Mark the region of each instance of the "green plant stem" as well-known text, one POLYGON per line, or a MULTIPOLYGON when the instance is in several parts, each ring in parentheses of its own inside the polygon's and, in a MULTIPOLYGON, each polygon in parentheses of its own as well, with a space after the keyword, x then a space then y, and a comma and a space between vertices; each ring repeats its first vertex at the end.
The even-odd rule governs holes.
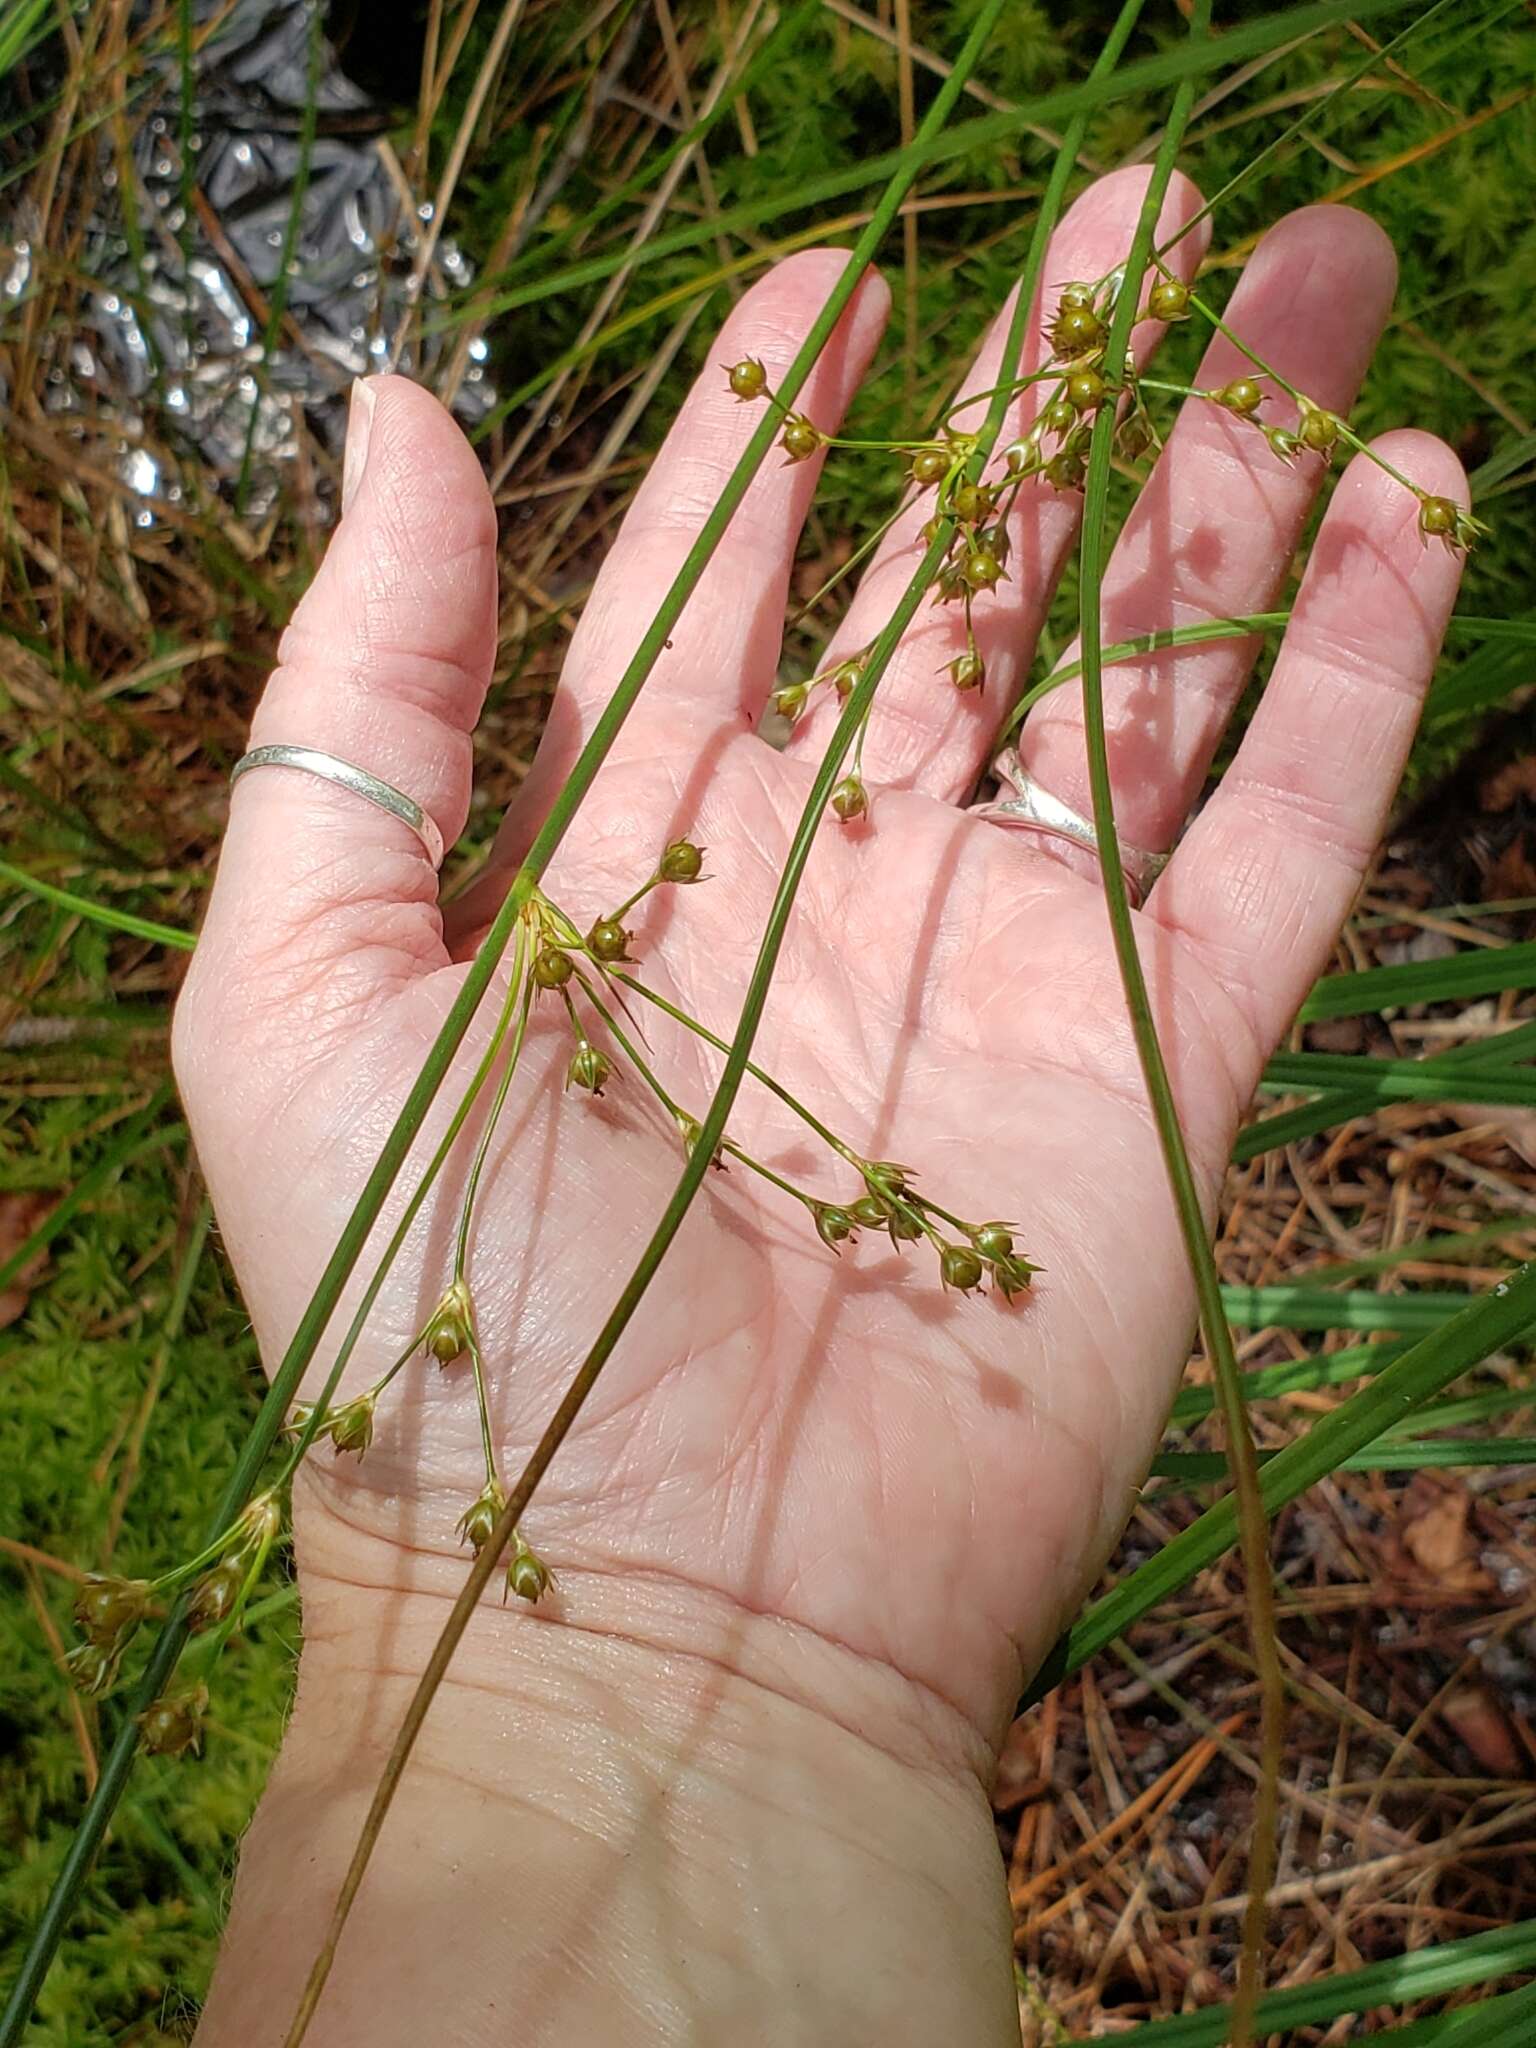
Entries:
MULTIPOLYGON (((657 1230, 585 1361, 573 1379, 469 1572, 418 1683, 374 1794, 332 1915, 286 2037, 285 2048, 299 2048, 325 1986, 343 1928, 426 1713, 471 1616, 547 1466, 565 1437, 681 1223, 722 1132, 763 1005, 798 882, 844 753, 901 630, 911 616, 950 539, 947 530, 930 547, 899 612, 887 628, 833 736, 796 835, 745 1003, 741 1028, 705 1124, 657 1230)), ((486 956, 499 932, 502 950, 512 921, 528 898, 602 759, 776 430, 771 412, 760 422, 670 592, 610 699, 519 875, 477 961, 486 956)), ((995 26, 1006 0, 988 0, 862 235, 843 275, 778 389, 794 397, 917 174, 918 145, 942 128, 995 26)))
POLYGON ((0 881, 8 882, 38 898, 98 925, 180 950, 191 951, 196 942, 193 934, 113 909, 59 888, 4 860, 0 860, 0 881))
MULTIPOLYGON (((1205 1341, 1220 1392, 1239 1519, 1240 1546, 1248 1589, 1250 1631, 1261 1699, 1261 1754, 1249 1859, 1249 1895, 1229 2037, 1234 2048, 1247 2048, 1253 2037, 1253 2014, 1261 1990, 1266 1903, 1275 1864, 1279 1774, 1284 1749, 1285 1689, 1278 1653, 1267 1522, 1259 1485, 1259 1470, 1199 1191, 1186 1149, 1142 970, 1115 822, 1103 696, 1101 595, 1108 540, 1108 507, 1116 408, 1107 402, 1095 417, 1088 461, 1080 556, 1080 634, 1085 735, 1095 830, 1113 942, 1142 1069, 1194 1283, 1205 1341)), ((1162 201, 1194 99, 1193 83, 1179 86, 1158 150, 1104 347, 1107 362, 1124 362, 1162 201)), ((1191 18, 1191 38, 1209 33, 1210 0, 1197 0, 1191 18)))
POLYGON ((467 1179, 456 1236, 452 1278, 461 1284, 464 1280, 473 1210, 489 1150, 520 1060, 536 988, 530 969, 530 947, 526 923, 519 926, 507 1006, 508 1011, 516 1004, 516 1021, 508 1054, 467 1179))

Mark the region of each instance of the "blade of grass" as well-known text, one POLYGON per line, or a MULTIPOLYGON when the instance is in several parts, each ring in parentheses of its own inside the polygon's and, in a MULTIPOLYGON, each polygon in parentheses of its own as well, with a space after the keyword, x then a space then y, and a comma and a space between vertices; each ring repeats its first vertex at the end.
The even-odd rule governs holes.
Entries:
MULTIPOLYGON (((1496 1352, 1529 1338, 1536 1325, 1536 1264, 1527 1264, 1414 1344, 1372 1382, 1315 1424, 1305 1437, 1279 1453, 1260 1470, 1260 1489, 1271 1514, 1407 1418, 1462 1374, 1496 1352)), ((1214 1505, 1110 1591, 1089 1606, 1056 1645, 1020 1703, 1027 1707, 1232 1547, 1237 1527, 1236 1504, 1230 1497, 1214 1505)))
POLYGON ((1324 977, 1316 985, 1299 1012, 1299 1021, 1308 1022, 1362 1014, 1412 1004, 1452 1001, 1514 989, 1536 988, 1536 942, 1526 942, 1505 947, 1465 952, 1443 960, 1410 963, 1324 977))
MULTIPOLYGON (((1306 2025, 1322 2025, 1346 2014, 1363 2014, 1384 2003, 1407 2004, 1536 1967, 1536 1920, 1527 1920, 1347 1971, 1329 1973, 1308 1984, 1272 1992, 1261 2000, 1255 2016, 1261 2033, 1286 2031, 1306 2025)), ((1231 2008, 1221 2005, 1139 2025, 1123 2037, 1143 2048, 1217 2048, 1225 2039, 1231 2008)), ((1393 2031, 1371 2036, 1373 2041, 1391 2040, 1393 2031)))
MULTIPOLYGON (((1337 1470, 1368 1471, 1413 1470, 1435 1467, 1496 1467, 1536 1464, 1536 1438, 1425 1440, 1381 1444, 1342 1460, 1337 1470)), ((1228 1475, 1228 1465, 1221 1453, 1185 1452, 1162 1452, 1153 1460, 1149 1475, 1193 1484, 1218 1483, 1228 1475)), ((1270 1463, 1281 1453, 1271 1450, 1258 1453, 1261 1467, 1270 1463)))
POLYGON ((98 925, 180 950, 190 951, 195 943, 193 934, 116 910, 50 884, 0 859, 0 882, 7 882, 41 899, 98 925))
POLYGON ((32 1260, 52 1242, 85 1206, 96 1199, 122 1171, 147 1152, 177 1145, 186 1137, 186 1127, 178 1122, 158 1128, 157 1120, 172 1097, 167 1083, 158 1088, 140 1112, 126 1125, 113 1145, 78 1181, 16 1250, 0 1264, 0 1289, 7 1288, 32 1260))

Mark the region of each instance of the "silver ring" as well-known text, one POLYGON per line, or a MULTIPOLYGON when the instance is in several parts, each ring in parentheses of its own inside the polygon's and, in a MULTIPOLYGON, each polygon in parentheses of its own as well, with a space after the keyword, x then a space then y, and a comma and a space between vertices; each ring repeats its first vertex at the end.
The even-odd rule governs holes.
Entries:
MULTIPOLYGON (((1099 860, 1098 836, 1093 824, 1039 784, 1023 766, 1014 748, 1008 747, 993 762, 991 774, 1014 793, 971 807, 971 816, 1025 829, 1077 846, 1099 860)), ((1132 904, 1139 906, 1168 862, 1170 854, 1145 852, 1122 841, 1119 848, 1132 904)))
POLYGON ((445 851, 442 835, 430 814, 409 796, 358 766, 326 752, 304 746, 279 744, 257 747, 239 758, 230 775, 231 787, 250 770, 272 766, 293 768, 315 775, 357 795, 401 820, 418 836, 435 870, 441 867, 445 851))

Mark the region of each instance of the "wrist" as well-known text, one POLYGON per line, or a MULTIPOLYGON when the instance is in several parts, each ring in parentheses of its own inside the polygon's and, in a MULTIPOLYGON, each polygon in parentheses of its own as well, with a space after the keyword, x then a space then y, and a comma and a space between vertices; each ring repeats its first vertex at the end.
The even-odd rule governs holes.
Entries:
MULTIPOLYGON (((776 2040, 1015 2040, 1002 1876, 983 1787, 984 1749, 959 1717, 894 1674, 770 1618, 727 1609, 665 1579, 569 1574, 548 1606, 482 1604, 427 1718, 344 1937, 311 2044, 414 2042, 452 2013, 455 2039, 473 2043, 516 2010, 518 2039, 614 2043, 751 2038, 773 2010, 776 2040)), ((224 1975, 209 2006, 207 2048, 281 2040, 389 1748, 463 1572, 453 1561, 395 1552, 383 1585, 371 1538, 328 1529, 322 1555, 307 1528, 306 1645, 294 1721, 244 1857, 224 1975)))

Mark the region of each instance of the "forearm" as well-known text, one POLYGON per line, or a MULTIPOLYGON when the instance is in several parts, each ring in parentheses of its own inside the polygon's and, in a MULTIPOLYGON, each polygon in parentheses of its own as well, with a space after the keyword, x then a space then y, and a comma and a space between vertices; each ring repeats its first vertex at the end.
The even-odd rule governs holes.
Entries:
MULTIPOLYGON (((309 2038, 312 2048, 384 2048, 439 2039, 502 2044, 812 2043, 964 2041, 971 2048, 1017 2041, 1003 1886, 987 1806, 974 1770, 944 1754, 949 1735, 890 1671, 838 1672, 838 1717, 825 1713, 823 1683, 845 1652, 762 1638, 760 1619, 699 1615, 692 1594, 591 1581, 562 1588, 564 1619, 486 1606, 477 1616, 423 1731, 359 1895, 309 2038)), ((310 1596, 313 1624, 294 1719, 242 1857, 231 1922, 198 2048, 263 2048, 282 2042, 411 1687, 447 1609, 442 1595, 327 1588, 310 1596)))

